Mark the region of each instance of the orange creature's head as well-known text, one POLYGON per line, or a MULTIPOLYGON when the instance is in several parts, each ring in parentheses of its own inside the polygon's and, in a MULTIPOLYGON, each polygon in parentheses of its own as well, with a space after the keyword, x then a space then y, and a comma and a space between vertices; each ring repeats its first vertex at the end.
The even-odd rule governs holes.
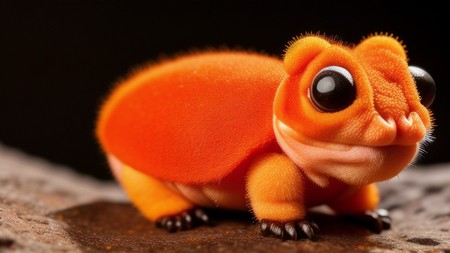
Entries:
POLYGON ((350 184, 364 184, 384 180, 395 176, 413 160, 416 155, 420 143, 425 140, 432 126, 431 114, 427 108, 433 101, 435 87, 432 78, 423 70, 416 67, 408 66, 406 53, 401 43, 389 36, 379 35, 369 37, 353 48, 318 36, 309 36, 298 39, 287 49, 284 61, 284 65, 288 75, 277 91, 274 107, 274 128, 277 139, 283 149, 297 165, 303 168, 318 182, 329 176, 337 178, 350 184))

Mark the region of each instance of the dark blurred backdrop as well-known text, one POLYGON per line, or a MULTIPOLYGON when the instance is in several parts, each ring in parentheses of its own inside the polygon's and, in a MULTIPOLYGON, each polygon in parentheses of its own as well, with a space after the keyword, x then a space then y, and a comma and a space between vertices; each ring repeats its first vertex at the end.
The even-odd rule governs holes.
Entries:
POLYGON ((104 96, 118 79, 124 76, 135 66, 163 56, 187 51, 193 48, 202 48, 226 46, 233 48, 253 49, 281 56, 287 42, 293 37, 305 32, 320 32, 330 35, 336 35, 343 40, 356 43, 364 36, 374 32, 390 32, 398 36, 406 43, 411 63, 425 68, 434 78, 438 87, 438 93, 433 107, 437 126, 435 130, 436 141, 427 149, 429 153, 419 162, 426 163, 448 162, 450 158, 448 99, 450 69, 448 11, 444 5, 433 4, 429 1, 419 1, 415 4, 396 3, 392 1, 360 1, 356 2, 332 1, 270 1, 134 1, 64 0, 42 1, 0 0, 0 142, 72 167, 100 178, 111 178, 104 159, 94 138, 93 131, 97 110, 104 96))

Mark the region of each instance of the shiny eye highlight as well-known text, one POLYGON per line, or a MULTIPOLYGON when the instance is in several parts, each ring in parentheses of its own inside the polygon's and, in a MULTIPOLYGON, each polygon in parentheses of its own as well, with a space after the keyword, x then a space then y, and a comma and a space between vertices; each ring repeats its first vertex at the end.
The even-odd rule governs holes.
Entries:
POLYGON ((413 78, 416 85, 417 90, 419 94, 421 103, 426 107, 428 108, 433 102, 435 97, 436 89, 435 83, 431 75, 424 70, 418 67, 414 66, 409 66, 409 70, 413 78))
POLYGON ((356 87, 352 75, 344 68, 337 66, 330 66, 320 70, 313 80, 310 90, 310 98, 314 106, 319 110, 325 112, 336 112, 344 109, 352 104, 356 98, 356 87))

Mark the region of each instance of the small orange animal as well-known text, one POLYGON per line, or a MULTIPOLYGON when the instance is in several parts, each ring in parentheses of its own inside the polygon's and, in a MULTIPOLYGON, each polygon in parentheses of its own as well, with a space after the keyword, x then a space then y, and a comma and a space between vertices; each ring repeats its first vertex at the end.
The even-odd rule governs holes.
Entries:
POLYGON ((114 173, 133 202, 145 216, 170 232, 188 229, 210 221, 208 215, 199 207, 213 207, 242 210, 250 209, 259 221, 262 235, 288 239, 312 238, 319 232, 315 222, 305 219, 306 208, 326 204, 339 214, 352 215, 369 223, 375 232, 390 228, 390 219, 386 210, 376 210, 380 197, 374 182, 390 179, 410 164, 418 152, 420 142, 426 141, 432 125, 431 113, 427 109, 434 99, 435 85, 430 75, 420 68, 408 66, 406 53, 401 43, 389 36, 375 35, 367 38, 354 47, 319 36, 303 36, 289 46, 283 60, 259 54, 244 52, 208 52, 185 56, 142 69, 115 88, 101 109, 96 132, 114 173))

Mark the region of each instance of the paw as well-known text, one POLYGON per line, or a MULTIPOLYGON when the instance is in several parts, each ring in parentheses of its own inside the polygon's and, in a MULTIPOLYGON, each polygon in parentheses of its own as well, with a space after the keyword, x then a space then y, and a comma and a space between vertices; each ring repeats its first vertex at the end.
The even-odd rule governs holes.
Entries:
POLYGON ((170 232, 175 232, 184 230, 188 230, 200 225, 205 224, 210 225, 210 220, 208 216, 203 209, 199 208, 195 208, 188 211, 173 215, 164 216, 155 221, 157 227, 162 228, 170 232))
POLYGON ((269 236, 277 238, 284 240, 298 240, 303 238, 314 239, 319 232, 319 228, 315 222, 306 220, 305 219, 285 222, 282 222, 271 220, 264 219, 260 221, 260 227, 262 235, 267 237, 269 236))
POLYGON ((354 215, 356 216, 351 216, 350 218, 356 222, 361 224, 366 227, 370 230, 375 233, 380 233, 384 230, 387 230, 391 228, 391 219, 387 210, 383 209, 377 209, 379 210, 371 211, 366 211, 365 213, 354 215))

